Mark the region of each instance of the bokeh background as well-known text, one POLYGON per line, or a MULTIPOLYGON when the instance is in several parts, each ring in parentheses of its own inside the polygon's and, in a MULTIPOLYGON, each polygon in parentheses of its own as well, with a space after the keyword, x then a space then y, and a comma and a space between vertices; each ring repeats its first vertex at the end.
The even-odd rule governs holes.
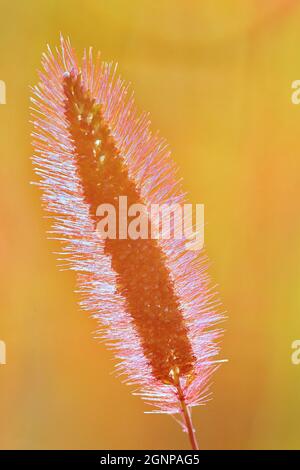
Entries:
POLYGON ((291 342, 300 338, 300 158, 300 107, 291 103, 291 82, 300 78, 300 11, 298 1, 278 0, 122 0, 43 0, 12 1, 0 0, 0 77, 7 85, 7 104, 0 106, 1 201, 0 338, 7 343, 7 365, 0 367, 0 448, 5 449, 143 449, 188 449, 187 440, 176 423, 168 416, 144 415, 145 405, 112 374, 113 362, 110 352, 91 338, 96 325, 78 307, 73 273, 59 271, 54 254, 60 247, 45 236, 50 224, 41 210, 39 190, 28 183, 35 178, 30 160, 29 86, 35 84, 41 56, 47 44, 58 45, 60 31, 69 36, 80 54, 87 45, 102 50, 104 59, 118 61, 122 76, 133 83, 139 107, 151 112, 153 127, 159 129, 169 142, 192 203, 204 203, 206 208, 206 247, 212 262, 210 273, 217 282, 228 316, 222 354, 229 362, 214 376, 214 400, 193 412, 201 447, 205 449, 300 448, 300 367, 291 363, 291 342))

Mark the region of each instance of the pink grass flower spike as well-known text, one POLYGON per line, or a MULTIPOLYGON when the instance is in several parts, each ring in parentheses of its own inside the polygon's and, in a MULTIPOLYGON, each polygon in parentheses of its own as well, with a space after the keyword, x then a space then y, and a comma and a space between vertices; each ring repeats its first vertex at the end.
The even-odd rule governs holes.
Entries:
POLYGON ((191 408, 208 401, 210 377, 221 361, 216 360, 219 349, 218 341, 223 331, 215 326, 223 319, 207 273, 207 260, 204 254, 189 250, 185 239, 101 239, 97 231, 97 207, 104 203, 113 204, 119 196, 127 196, 128 204, 183 204, 186 200, 165 142, 150 130, 150 124, 147 114, 139 115, 128 87, 116 74, 116 67, 101 61, 99 53, 94 63, 90 48, 79 64, 68 40, 61 39, 61 47, 54 55, 50 48, 43 58, 39 84, 33 89, 34 139, 35 155, 33 159, 43 193, 43 202, 46 209, 54 218, 53 229, 62 242, 67 266, 78 273, 78 283, 82 298, 81 304, 99 323, 99 334, 114 351, 118 361, 116 368, 125 381, 135 386, 135 393, 139 395, 158 412, 181 415, 183 428, 188 433, 193 449, 198 448, 191 417, 191 408))

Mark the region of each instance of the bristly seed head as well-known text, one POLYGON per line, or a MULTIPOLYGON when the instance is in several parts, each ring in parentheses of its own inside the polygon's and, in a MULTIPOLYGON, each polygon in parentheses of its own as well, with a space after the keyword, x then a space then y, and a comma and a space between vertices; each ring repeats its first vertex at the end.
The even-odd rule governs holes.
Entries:
POLYGON ((214 326, 222 319, 207 273, 207 259, 205 255, 188 250, 185 239, 112 239, 100 240, 96 233, 97 209, 100 204, 109 203, 119 210, 115 200, 126 195, 128 204, 162 205, 183 204, 186 199, 165 141, 151 132, 148 114, 139 115, 127 86, 116 76, 111 64, 101 62, 99 55, 94 63, 91 50, 85 53, 80 67, 69 42, 61 38, 61 50, 55 57, 50 48, 43 58, 43 69, 38 86, 34 88, 34 145, 36 153, 33 159, 43 192, 43 200, 47 209, 54 216, 53 232, 61 238, 69 267, 78 273, 79 289, 82 295, 81 305, 98 320, 101 336, 114 351, 118 359, 117 370, 130 383, 136 385, 138 393, 161 412, 172 413, 182 412, 182 406, 193 406, 207 401, 210 376, 218 366, 219 339, 223 331, 214 326))

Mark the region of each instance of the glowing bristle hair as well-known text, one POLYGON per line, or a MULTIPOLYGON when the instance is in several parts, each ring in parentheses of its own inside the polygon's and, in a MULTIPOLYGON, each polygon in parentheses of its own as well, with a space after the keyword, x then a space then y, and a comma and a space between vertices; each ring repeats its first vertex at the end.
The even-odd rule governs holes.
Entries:
POLYGON ((78 284, 83 297, 81 305, 93 314, 101 326, 101 334, 114 349, 118 360, 117 369, 145 400, 155 406, 156 411, 172 414, 181 413, 184 429, 188 432, 193 448, 198 448, 191 420, 190 408, 207 400, 210 376, 217 366, 218 340, 222 331, 214 327, 222 317, 209 283, 206 258, 187 248, 185 239, 100 239, 96 229, 96 208, 103 203, 113 204, 120 195, 127 195, 128 204, 141 203, 146 205, 184 203, 185 199, 172 161, 164 141, 148 129, 150 124, 146 114, 138 115, 133 98, 111 64, 101 63, 99 53, 94 65, 91 49, 84 56, 80 66, 68 41, 61 38, 61 47, 54 56, 49 47, 43 58, 43 70, 40 74, 40 83, 34 90, 34 145, 36 153, 33 159, 43 192, 43 200, 46 208, 54 217, 54 231, 62 240, 69 267, 78 272, 78 284))

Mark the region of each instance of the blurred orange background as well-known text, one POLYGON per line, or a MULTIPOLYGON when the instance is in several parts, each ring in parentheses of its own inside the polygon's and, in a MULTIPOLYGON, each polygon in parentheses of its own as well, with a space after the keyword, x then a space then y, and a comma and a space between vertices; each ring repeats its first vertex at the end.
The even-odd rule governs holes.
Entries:
POLYGON ((118 61, 121 75, 132 82, 139 108, 150 111, 154 129, 158 128, 169 142, 192 203, 205 203, 207 251, 212 261, 210 272, 217 283, 228 315, 221 357, 230 359, 214 377, 214 399, 207 406, 194 409, 194 421, 202 449, 300 448, 300 367, 291 363, 291 342, 300 338, 300 158, 300 107, 291 103, 291 83, 300 78, 300 12, 298 1, 276 0, 212 1, 172 0, 86 0, 0 1, 0 77, 7 85, 7 105, 0 105, 1 245, 0 283, 1 293, 0 339, 7 344, 7 365, 0 367, 0 414, 1 424, 0 449, 179 449, 188 448, 187 438, 171 417, 144 414, 145 406, 114 376, 112 355, 92 338, 96 324, 78 308, 74 273, 58 271, 54 252, 60 248, 56 242, 47 240, 46 233, 50 226, 41 209, 39 189, 29 184, 35 178, 30 160, 29 87, 37 82, 37 71, 45 44, 58 45, 60 32, 69 35, 80 56, 84 47, 91 46, 102 51, 104 59, 118 61))

